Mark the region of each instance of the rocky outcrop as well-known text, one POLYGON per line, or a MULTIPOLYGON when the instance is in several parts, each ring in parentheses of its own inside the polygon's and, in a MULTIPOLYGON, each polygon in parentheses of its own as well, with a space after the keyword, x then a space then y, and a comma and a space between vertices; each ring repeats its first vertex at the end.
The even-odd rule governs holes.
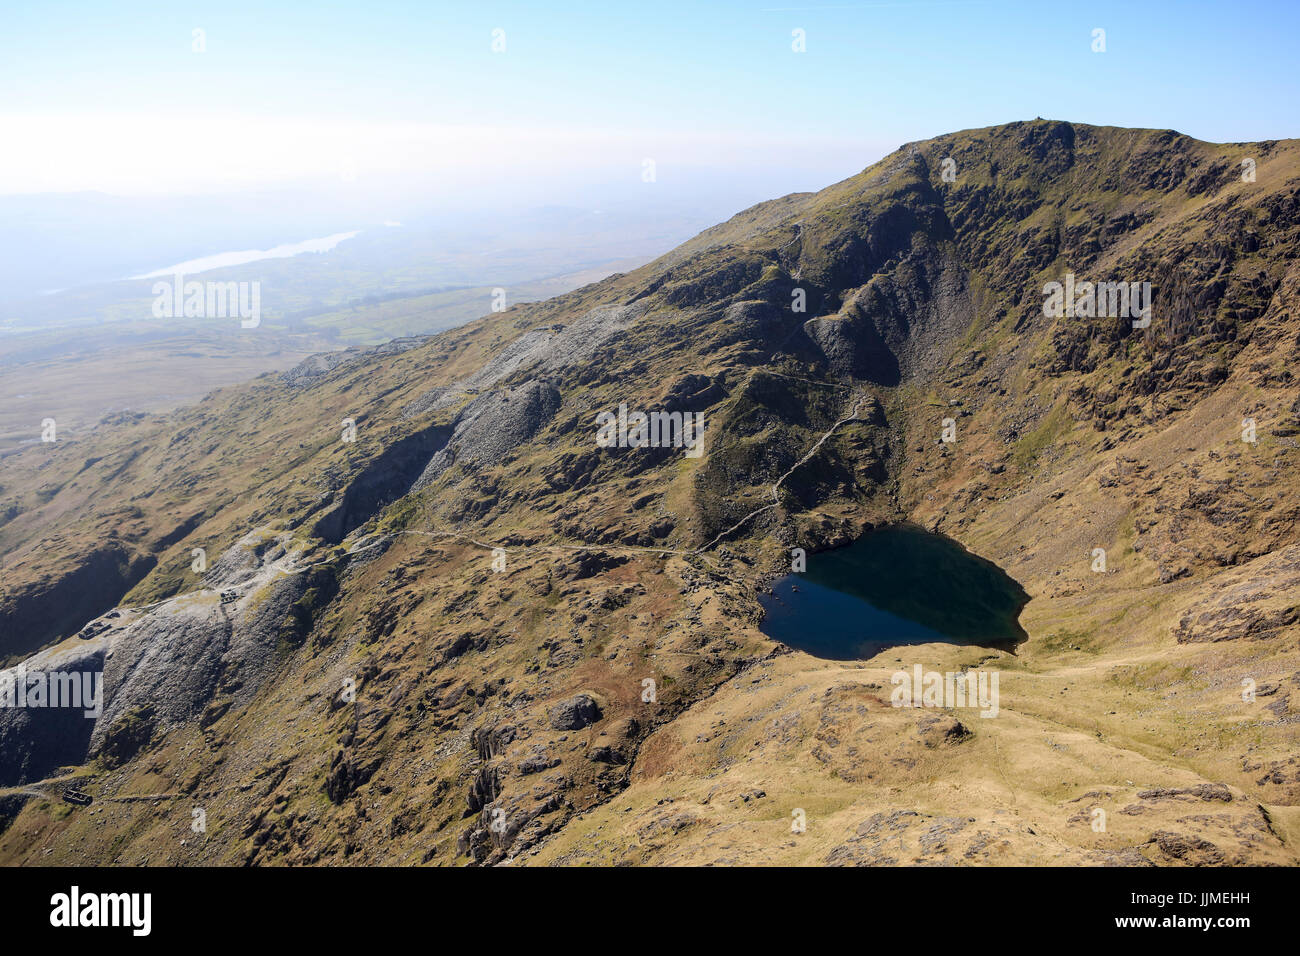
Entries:
POLYGON ((1300 633, 1300 603, 1296 597, 1300 584, 1300 548, 1292 547, 1248 563, 1241 568, 1222 572, 1216 590, 1186 610, 1174 631, 1178 643, 1207 643, 1245 639, 1260 640, 1274 639, 1283 633, 1300 633))
POLYGON ((864 286, 850 294, 838 315, 807 320, 804 330, 820 351, 833 374, 870 381, 883 386, 894 386, 907 379, 927 379, 944 367, 955 336, 969 323, 971 306, 965 274, 950 255, 933 246, 922 244, 891 273, 875 276, 864 286))
POLYGON ((551 373, 584 365, 590 362, 614 336, 625 330, 648 311, 645 304, 604 306, 591 310, 570 325, 531 330, 515 338, 477 371, 448 387, 439 387, 423 394, 405 408, 403 414, 409 417, 454 406, 466 396, 476 394, 492 388, 518 372, 551 373))
POLYGON ((105 636, 87 641, 75 641, 34 655, 19 666, 0 673, 0 694, 13 687, 14 696, 0 707, 0 786, 12 786, 44 778, 61 766, 81 764, 86 755, 103 701, 86 700, 83 692, 102 693, 102 671, 111 641, 105 636), (66 706, 70 699, 55 699, 48 691, 41 703, 18 707, 17 682, 40 674, 46 681, 52 673, 75 679, 79 706, 66 706))
POLYGON ((560 404, 560 394, 554 387, 544 382, 530 380, 510 390, 487 394, 470 403, 456 419, 452 435, 445 445, 431 457, 420 475, 411 486, 411 491, 419 491, 433 482, 458 461, 481 465, 498 462, 511 451, 531 438, 553 417, 560 404))
POLYGON ((569 699, 561 702, 552 708, 548 716, 550 726, 557 730, 579 730, 601 719, 601 710, 595 699, 587 694, 579 694, 569 699))
POLYGON ((452 433, 451 427, 435 425, 418 431, 395 442, 375 456, 349 484, 341 497, 314 525, 314 533, 328 542, 337 543, 376 514, 385 506, 407 494, 428 465, 432 457, 445 446, 452 433))
POLYGON ((249 704, 276 667, 282 647, 301 633, 300 616, 333 594, 322 589, 323 565, 298 571, 282 540, 260 532, 248 535, 215 561, 207 581, 218 589, 195 592, 140 612, 111 612, 82 630, 90 636, 32 656, 21 665, 29 674, 37 671, 97 675, 103 691, 94 714, 84 714, 85 708, 53 707, 0 708, 0 785, 39 779, 55 768, 103 755, 109 764, 126 760, 154 738, 185 722, 210 723, 231 707, 249 704))
POLYGON ((136 555, 125 544, 110 542, 89 552, 68 572, 56 578, 47 579, 0 596, 0 660, 28 653, 75 632, 86 622, 108 611, 156 565, 154 555, 136 555))

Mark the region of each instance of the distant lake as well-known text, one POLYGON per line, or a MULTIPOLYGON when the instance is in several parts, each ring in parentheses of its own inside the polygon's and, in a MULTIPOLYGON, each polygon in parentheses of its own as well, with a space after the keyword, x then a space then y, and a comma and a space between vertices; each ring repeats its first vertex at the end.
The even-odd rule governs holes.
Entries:
POLYGON ((144 279, 182 274, 193 274, 267 259, 286 258, 309 252, 317 253, 330 251, 342 242, 359 234, 359 230, 287 244, 279 245, 267 250, 249 250, 220 253, 194 259, 148 273, 130 277, 132 279, 144 279))
POLYGON ((937 642, 1011 649, 1028 636, 1017 620, 1028 598, 1021 586, 993 563, 975 556, 951 539, 908 524, 873 530, 848 546, 807 556, 807 572, 786 575, 773 583, 772 593, 759 596, 766 613, 760 629, 771 638, 820 658, 835 660, 868 659, 892 646, 937 642))

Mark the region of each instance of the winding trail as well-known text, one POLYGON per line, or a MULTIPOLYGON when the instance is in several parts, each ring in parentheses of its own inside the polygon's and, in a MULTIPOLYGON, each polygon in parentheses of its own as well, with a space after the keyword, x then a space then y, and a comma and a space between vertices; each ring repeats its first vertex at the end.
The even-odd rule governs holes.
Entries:
POLYGON ((825 442, 843 425, 856 420, 863 402, 867 400, 868 396, 859 396, 849 415, 839 420, 826 431, 802 458, 801 458, 774 482, 771 489, 773 499, 772 503, 751 512, 735 524, 722 532, 701 548, 686 554, 698 554, 710 549, 723 538, 731 534, 757 515, 780 507, 779 492, 781 484, 796 470, 815 456, 825 442))
MULTIPOLYGON (((349 557, 380 547, 396 536, 405 535, 458 540, 486 550, 573 552, 606 551, 621 553, 672 555, 687 557, 703 557, 719 543, 759 515, 780 508, 780 487, 795 471, 815 457, 823 445, 842 426, 858 420, 862 404, 872 399, 869 395, 858 395, 849 413, 830 426, 803 456, 773 482, 770 491, 772 502, 753 510, 698 548, 684 549, 607 544, 544 544, 507 546, 481 540, 466 532, 405 529, 384 534, 373 540, 360 539, 347 550, 349 557)), ((148 604, 135 606, 120 606, 114 610, 119 612, 142 613, 172 603, 204 594, 220 594, 219 589, 202 588, 148 604)), ((273 565, 272 569, 286 575, 303 572, 332 562, 319 561, 301 565, 293 565, 287 555, 273 565)), ((850 390, 849 386, 838 383, 819 382, 769 371, 765 373, 820 386, 850 390)), ((722 573, 709 561, 715 572, 722 573)))

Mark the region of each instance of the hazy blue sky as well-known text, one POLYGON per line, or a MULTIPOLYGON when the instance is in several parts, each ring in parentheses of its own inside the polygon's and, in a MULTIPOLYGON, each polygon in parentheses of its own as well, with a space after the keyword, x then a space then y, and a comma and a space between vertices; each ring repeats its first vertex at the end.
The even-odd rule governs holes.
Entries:
POLYGON ((554 1, 542 3, 313 2, 83 3, 45 1, 7 8, 0 38, 0 193, 94 189, 124 193, 214 192, 268 183, 341 181, 351 188, 475 189, 517 179, 638 179, 643 158, 654 158, 665 181, 679 168, 733 169, 773 193, 821 186, 851 174, 902 143, 957 129, 1041 116, 1091 123, 1178 129, 1204 140, 1227 141, 1300 136, 1295 49, 1300 2, 1013 3, 954 0, 803 4, 787 0, 627 3, 554 1), (492 52, 492 30, 505 30, 505 53, 492 52), (1092 52, 1094 28, 1105 29, 1105 53, 1092 52), (806 53, 791 50, 794 29, 806 32, 806 53), (206 52, 193 52, 193 30, 204 30, 206 52))

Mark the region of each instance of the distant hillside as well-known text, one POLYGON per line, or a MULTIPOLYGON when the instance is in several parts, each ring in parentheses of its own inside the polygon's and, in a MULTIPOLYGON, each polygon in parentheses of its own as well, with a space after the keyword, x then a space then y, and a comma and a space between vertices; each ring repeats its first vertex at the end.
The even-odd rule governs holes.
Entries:
MULTIPOLYGON (((256 329, 243 329, 235 319, 169 319, 121 322, 0 337, 0 369, 5 370, 0 390, 0 456, 39 438, 41 420, 52 417, 67 437, 81 437, 104 417, 123 413, 162 412, 196 401, 214 389, 287 368, 322 350, 380 344, 395 338, 428 335, 460 325, 492 310, 495 287, 468 287, 408 296, 367 297, 346 308, 263 319, 256 329)), ((645 257, 506 286, 506 303, 542 300, 645 262, 645 257)))

